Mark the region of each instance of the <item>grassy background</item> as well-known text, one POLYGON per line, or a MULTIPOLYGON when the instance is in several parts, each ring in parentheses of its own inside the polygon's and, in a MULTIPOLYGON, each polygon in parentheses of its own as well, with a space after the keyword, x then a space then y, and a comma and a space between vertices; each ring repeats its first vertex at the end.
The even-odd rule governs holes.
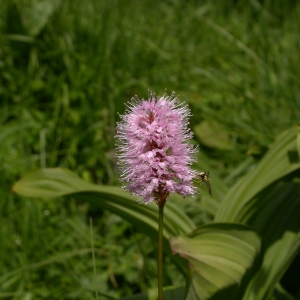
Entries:
MULTIPOLYGON (((194 142, 201 147, 201 158, 197 168, 206 168, 220 175, 229 186, 263 154, 274 137, 283 130, 297 124, 300 118, 300 66, 299 59, 300 5, 295 1, 228 1, 222 4, 218 1, 156 1, 40 0, 2 0, 0 4, 0 168, 1 172, 0 183, 0 298, 17 299, 95 299, 89 218, 93 216, 93 239, 96 247, 97 285, 101 293, 115 297, 143 291, 156 285, 155 245, 118 217, 95 209, 75 200, 43 201, 20 198, 9 192, 13 182, 30 169, 44 167, 68 167, 87 180, 101 184, 118 185, 114 148, 115 124, 127 101, 134 95, 146 99, 149 90, 159 94, 175 91, 182 101, 186 101, 192 109, 191 127, 195 133, 194 142)), ((171 264, 166 264, 165 284, 181 283, 182 279, 171 264)))

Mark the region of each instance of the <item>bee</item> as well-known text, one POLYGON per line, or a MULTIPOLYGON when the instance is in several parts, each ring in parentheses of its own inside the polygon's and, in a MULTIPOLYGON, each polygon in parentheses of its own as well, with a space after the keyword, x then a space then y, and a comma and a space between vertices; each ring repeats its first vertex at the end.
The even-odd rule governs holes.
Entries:
POLYGON ((208 192, 212 198, 212 193, 211 189, 210 182, 209 172, 201 172, 197 174, 196 178, 200 180, 200 182, 204 182, 205 183, 208 190, 208 192))

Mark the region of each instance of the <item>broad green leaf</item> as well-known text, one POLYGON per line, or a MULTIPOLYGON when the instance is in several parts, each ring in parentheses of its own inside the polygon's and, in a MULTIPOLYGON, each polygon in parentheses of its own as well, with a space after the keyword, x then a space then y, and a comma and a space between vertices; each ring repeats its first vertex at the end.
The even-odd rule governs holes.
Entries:
MULTIPOLYGON (((158 209, 155 203, 145 205, 137 203, 137 198, 123 191, 119 187, 97 185, 86 182, 70 171, 66 169, 57 168, 55 169, 44 169, 36 171, 30 173, 14 184, 13 191, 23 196, 41 198, 51 198, 70 195, 87 200, 90 195, 90 201, 99 206, 121 215, 126 218, 133 219, 146 224, 150 227, 154 227, 156 231, 158 216, 158 209)), ((170 234, 175 235, 189 232, 196 227, 187 215, 170 202, 168 202, 165 208, 164 227, 164 233, 167 238, 170 234)))
POLYGON ((275 142, 253 171, 250 172, 245 176, 234 186, 230 189, 221 205, 219 210, 216 215, 215 220, 217 222, 236 222, 239 217, 240 212, 248 202, 257 194, 270 184, 289 173, 299 168, 300 166, 299 158, 297 154, 296 142, 297 132, 296 128, 294 128, 284 132, 277 138, 275 142))
POLYGON ((172 251, 187 259, 190 264, 192 272, 192 278, 189 293, 187 299, 199 299, 203 300, 208 299, 221 290, 231 286, 240 284, 243 277, 247 270, 251 267, 256 256, 260 250, 260 240, 257 234, 248 227, 240 224, 220 223, 205 225, 198 228, 190 234, 184 236, 172 237, 170 241, 172 251))
POLYGON ((240 215, 240 222, 246 223, 252 226, 262 237, 264 244, 263 258, 259 269, 248 285, 246 292, 243 299, 246 300, 258 300, 267 299, 271 296, 276 285, 294 258, 300 250, 300 221, 299 217, 300 205, 300 201, 299 196, 300 188, 299 184, 287 183, 276 183, 271 185, 256 197, 252 199, 248 205, 244 209, 240 215))
MULTIPOLYGON (((146 205, 137 203, 137 199, 129 194, 116 187, 102 186, 97 185, 86 182, 81 179, 69 170, 57 168, 58 169, 44 169, 36 171, 30 173, 14 184, 13 191, 23 196, 41 198, 50 198, 64 196, 71 196, 91 203, 103 209, 119 215, 130 222, 139 229, 144 232, 156 241, 157 237, 158 221, 158 206, 154 203, 146 205)), ((164 242, 167 246, 163 248, 168 250, 168 238, 172 235, 176 235, 189 232, 195 228, 195 225, 187 215, 170 202, 165 205, 164 230, 164 242)))
POLYGON ((232 222, 232 221, 247 224, 254 228, 262 237, 264 243, 263 256, 260 267, 255 275, 251 280, 243 297, 243 300, 262 300, 271 297, 273 290, 280 279, 299 250, 299 235, 300 225, 299 212, 300 208, 299 201, 299 184, 284 184, 279 182, 279 179, 296 170, 300 167, 296 141, 297 133, 297 129, 292 129, 281 134, 254 170, 248 174, 229 191, 216 216, 215 221, 232 222))

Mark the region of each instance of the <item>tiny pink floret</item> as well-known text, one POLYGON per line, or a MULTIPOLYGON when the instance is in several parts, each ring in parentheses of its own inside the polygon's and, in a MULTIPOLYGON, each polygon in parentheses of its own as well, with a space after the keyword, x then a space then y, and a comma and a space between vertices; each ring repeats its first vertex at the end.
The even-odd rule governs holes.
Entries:
POLYGON ((169 195, 171 193, 177 193, 183 196, 194 195, 198 191, 193 185, 193 179, 198 173, 190 168, 191 164, 196 160, 196 153, 199 151, 186 141, 192 138, 193 134, 188 127, 188 119, 191 115, 189 109, 186 105, 179 103, 176 97, 170 96, 155 97, 154 95, 150 95, 150 99, 146 100, 139 100, 135 98, 128 104, 125 114, 120 116, 121 120, 117 125, 117 152, 118 164, 121 171, 121 180, 126 183, 124 189, 142 198, 145 203, 151 202, 157 198, 159 194, 169 195))

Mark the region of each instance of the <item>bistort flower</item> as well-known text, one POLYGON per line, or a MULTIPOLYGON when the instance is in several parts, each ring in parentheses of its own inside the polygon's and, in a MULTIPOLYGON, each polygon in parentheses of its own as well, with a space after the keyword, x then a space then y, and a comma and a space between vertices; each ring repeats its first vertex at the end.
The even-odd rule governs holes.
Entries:
POLYGON ((191 169, 191 165, 196 159, 196 153, 199 151, 186 141, 192 138, 193 134, 188 127, 188 119, 191 114, 187 105, 181 104, 174 95, 168 96, 156 97, 151 93, 148 100, 140 100, 136 97, 128 104, 124 115, 121 115, 121 120, 117 125, 117 150, 116 155, 121 173, 121 180, 127 183, 123 188, 133 194, 141 197, 146 204, 154 200, 160 205, 164 204, 170 193, 177 193, 183 196, 193 195, 198 191, 193 185, 193 178, 197 177, 197 172, 191 169))

